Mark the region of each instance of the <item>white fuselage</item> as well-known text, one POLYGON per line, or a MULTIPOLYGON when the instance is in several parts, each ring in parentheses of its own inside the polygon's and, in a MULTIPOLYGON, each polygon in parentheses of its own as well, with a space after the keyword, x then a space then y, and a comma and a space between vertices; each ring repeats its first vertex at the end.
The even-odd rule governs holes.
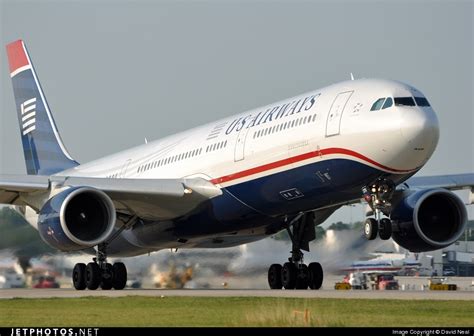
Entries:
POLYGON ((321 151, 321 155, 307 159, 312 161, 340 157, 346 157, 377 168, 388 173, 406 173, 418 170, 425 164, 435 149, 438 138, 438 125, 436 116, 431 107, 405 106, 396 106, 376 111, 370 111, 372 104, 380 97, 423 96, 418 90, 401 83, 383 80, 362 79, 339 83, 319 90, 288 99, 170 136, 109 156, 76 167, 59 175, 128 178, 179 178, 198 175, 214 181, 224 187, 254 178, 307 164, 307 160, 283 163, 277 167, 264 167, 239 178, 238 174, 254 168, 264 166, 310 152, 321 151), (323 151, 331 148, 340 148, 358 153, 365 158, 337 151, 323 151), (278 113, 285 104, 289 104, 284 113, 278 113), (335 101, 342 92, 347 96, 335 101), (228 177, 237 174, 236 178, 228 177))
POLYGON ((231 246, 260 239, 282 228, 283 217, 302 212, 340 206, 362 196, 362 188, 382 176, 388 176, 398 185, 419 170, 427 161, 435 149, 439 135, 437 118, 429 104, 415 104, 414 98, 425 99, 421 92, 405 84, 387 80, 361 79, 336 84, 205 125, 133 148, 62 172, 57 175, 138 179, 202 177, 223 190, 223 195, 211 201, 210 205, 200 213, 169 223, 152 222, 123 233, 114 250, 123 255, 131 255, 171 247, 216 247, 231 246), (387 97, 385 108, 373 109, 374 102, 387 97), (413 101, 413 105, 399 103, 407 97, 413 101))

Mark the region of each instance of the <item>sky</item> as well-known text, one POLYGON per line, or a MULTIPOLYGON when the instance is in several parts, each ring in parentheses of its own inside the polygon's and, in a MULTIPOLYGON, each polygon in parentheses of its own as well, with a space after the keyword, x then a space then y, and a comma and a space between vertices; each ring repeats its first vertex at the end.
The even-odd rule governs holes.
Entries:
MULTIPOLYGON (((2 45, 20 38, 26 43, 63 140, 72 156, 80 162, 86 162, 143 143, 144 139, 152 140, 202 124, 348 79, 351 72, 356 77, 396 79, 414 86, 427 96, 439 117, 441 137, 436 152, 418 175, 429 175, 474 172, 474 105, 473 96, 474 2, 470 1, 236 1, 228 0, 182 1, 45 1, 0 0, 0 41, 2 45)), ((7 61, 2 51, 0 58, 0 174, 25 174, 25 168, 7 61)), ((349 207, 336 214, 335 220, 362 217, 363 209, 349 207)))

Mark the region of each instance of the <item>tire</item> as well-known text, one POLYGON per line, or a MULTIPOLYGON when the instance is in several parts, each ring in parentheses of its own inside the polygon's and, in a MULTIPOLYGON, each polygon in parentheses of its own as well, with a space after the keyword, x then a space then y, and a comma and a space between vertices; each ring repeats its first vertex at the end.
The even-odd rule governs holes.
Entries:
POLYGON ((305 264, 301 264, 297 271, 296 282, 296 286, 295 284, 296 289, 307 289, 309 284, 309 273, 308 268, 305 264))
POLYGON ((292 263, 288 262, 283 265, 281 275, 282 286, 286 289, 295 289, 296 283, 296 279, 297 271, 296 266, 292 263))
POLYGON ((377 237, 378 229, 378 224, 376 220, 372 218, 368 218, 365 220, 364 227, 364 235, 367 240, 373 240, 377 237))
POLYGON ((317 262, 313 262, 315 263, 311 263, 308 265, 309 281, 309 287, 314 290, 317 290, 321 288, 323 281, 324 274, 323 271, 321 264, 317 262))
POLYGON ((76 290, 84 290, 86 287, 86 265, 83 263, 76 263, 74 267, 72 275, 73 285, 76 290))
POLYGON ((101 282, 101 274, 99 266, 95 263, 88 263, 86 267, 86 285, 88 289, 92 290, 96 290, 99 286, 101 282))
POLYGON ((127 280, 127 271, 126 267, 123 263, 119 262, 113 264, 113 288, 116 290, 121 290, 125 288, 127 280))
POLYGON ((387 240, 391 238, 392 232, 392 225, 391 220, 387 218, 384 218, 380 220, 379 227, 379 237, 383 240, 387 240))
POLYGON ((109 290, 112 289, 113 285, 113 266, 109 263, 107 263, 105 272, 102 272, 101 279, 101 283, 100 285, 101 289, 105 290, 109 290))
POLYGON ((269 269, 268 272, 268 283, 271 289, 282 289, 282 276, 281 278, 282 270, 282 266, 279 264, 272 264, 269 269))

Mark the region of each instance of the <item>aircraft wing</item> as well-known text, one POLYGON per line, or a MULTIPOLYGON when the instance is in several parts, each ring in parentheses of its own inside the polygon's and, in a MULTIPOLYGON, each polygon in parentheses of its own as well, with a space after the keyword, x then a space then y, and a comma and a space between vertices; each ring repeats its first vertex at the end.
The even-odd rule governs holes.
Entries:
POLYGON ((185 215, 204 202, 223 193, 220 189, 210 182, 202 178, 176 179, 122 179, 56 176, 10 175, 2 175, 0 179, 0 203, 7 204, 13 204, 28 205, 28 199, 35 194, 48 193, 55 189, 66 187, 90 187, 98 189, 106 193, 114 202, 117 212, 130 215, 135 215, 143 219, 160 220, 170 219, 185 215))
POLYGON ((21 193, 46 192, 49 188, 49 180, 47 176, 27 175, 0 175, 0 204, 15 204, 18 200, 21 193))
POLYGON ((411 188, 443 188, 451 190, 469 189, 474 190, 474 174, 470 173, 471 174, 459 174, 447 175, 433 176, 413 177, 407 180, 405 183, 407 185, 411 188))

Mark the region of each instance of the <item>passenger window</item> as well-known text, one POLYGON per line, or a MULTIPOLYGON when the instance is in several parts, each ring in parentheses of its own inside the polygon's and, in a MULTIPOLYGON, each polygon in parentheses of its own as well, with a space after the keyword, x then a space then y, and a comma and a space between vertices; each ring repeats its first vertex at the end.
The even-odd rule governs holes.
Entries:
POLYGON ((430 106, 430 105, 427 99, 423 97, 415 97, 416 104, 419 106, 430 106))
POLYGON ((395 106, 415 106, 415 102, 413 98, 411 97, 396 97, 394 98, 395 106))
POLYGON ((382 109, 385 109, 391 107, 393 105, 393 101, 391 97, 389 97, 385 100, 385 104, 384 102, 382 109))
POLYGON ((386 98, 381 98, 379 99, 372 105, 371 110, 372 111, 380 110, 383 105, 383 103, 385 99, 386 98))

